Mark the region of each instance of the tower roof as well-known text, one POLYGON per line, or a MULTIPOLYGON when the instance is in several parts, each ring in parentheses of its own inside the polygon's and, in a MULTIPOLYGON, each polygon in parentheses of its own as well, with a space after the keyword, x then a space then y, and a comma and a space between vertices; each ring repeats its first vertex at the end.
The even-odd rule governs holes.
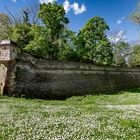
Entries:
POLYGON ((3 46, 7 46, 11 45, 12 47, 16 47, 18 45, 16 43, 10 40, 2 40, 0 43, 0 47, 3 46))

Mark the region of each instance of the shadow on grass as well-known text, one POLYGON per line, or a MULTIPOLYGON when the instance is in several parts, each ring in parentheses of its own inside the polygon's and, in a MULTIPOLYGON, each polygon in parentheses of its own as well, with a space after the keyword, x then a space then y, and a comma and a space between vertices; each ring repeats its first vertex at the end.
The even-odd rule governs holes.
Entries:
MULTIPOLYGON (((125 93, 127 92, 136 93, 140 93, 140 88, 130 88, 132 89, 121 90, 111 91, 107 92, 109 91, 99 92, 95 92, 95 91, 83 94, 74 94, 76 95, 72 94, 71 95, 69 94, 64 93, 66 94, 64 94, 53 96, 50 94, 51 95, 46 97, 44 96, 37 96, 37 97, 33 94, 21 94, 23 95, 17 94, 9 97, 11 97, 22 98, 34 100, 34 99, 49 100, 63 100, 63 101, 68 99, 72 97, 84 97, 82 98, 89 96, 89 95, 94 96, 109 95, 117 95, 121 94, 120 95, 125 93)), ((0 96, 0 99, 3 99, 7 97, 8 96, 0 96)))
POLYGON ((103 92, 102 95, 106 94, 107 95, 113 95, 124 94, 126 92, 139 93, 140 93, 140 88, 129 88, 131 89, 119 90, 118 90, 110 92, 103 92))
POLYGON ((124 91, 126 91, 126 92, 139 93, 140 93, 140 88, 132 88, 124 91))

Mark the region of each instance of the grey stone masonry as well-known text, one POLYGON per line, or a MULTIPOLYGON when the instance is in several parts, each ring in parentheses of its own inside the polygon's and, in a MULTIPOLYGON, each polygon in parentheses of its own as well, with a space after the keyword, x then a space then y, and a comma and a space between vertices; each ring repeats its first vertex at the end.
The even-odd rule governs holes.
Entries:
POLYGON ((117 67, 104 66, 100 66, 92 64, 79 63, 71 62, 66 62, 50 60, 36 59, 29 55, 26 55, 22 56, 21 61, 16 64, 16 71, 15 80, 16 82, 15 91, 13 94, 19 93, 18 94, 28 97, 48 99, 54 99, 52 98, 60 99, 72 96, 79 96, 83 95, 99 93, 110 92, 118 91, 127 89, 140 87, 140 68, 117 67))
POLYGON ((10 40, 4 40, 0 42, 0 67, 1 65, 0 70, 0 94, 2 95, 7 93, 9 94, 11 90, 10 88, 12 88, 12 81, 14 80, 11 80, 13 69, 16 66, 12 64, 16 63, 15 62, 16 57, 17 59, 18 54, 18 50, 15 43, 10 40))
POLYGON ((140 67, 133 68, 125 67, 117 67, 103 66, 91 64, 71 62, 67 62, 51 60, 41 59, 37 59, 32 56, 28 54, 22 54, 16 59, 19 53, 15 43, 9 40, 5 40, 0 43, 0 61, 1 67, 0 72, 0 76, 1 81, 0 86, 1 91, 0 92, 2 94, 26 97, 32 98, 55 99, 61 99, 66 98, 72 96, 78 96, 90 94, 94 95, 96 93, 113 92, 132 88, 136 88, 140 87, 140 67))

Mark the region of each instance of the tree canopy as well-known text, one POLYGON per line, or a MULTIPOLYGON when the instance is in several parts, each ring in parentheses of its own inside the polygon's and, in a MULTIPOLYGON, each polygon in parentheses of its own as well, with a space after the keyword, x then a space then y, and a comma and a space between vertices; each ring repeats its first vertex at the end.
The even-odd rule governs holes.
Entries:
POLYGON ((0 13, 0 40, 7 39, 9 39, 9 33, 10 35, 9 30, 11 25, 11 21, 8 15, 4 14, 5 13, 0 13))
POLYGON ((140 45, 135 45, 134 47, 133 45, 132 54, 129 59, 129 65, 132 66, 140 66, 140 45))
MULTIPOLYGON (((140 66, 140 45, 134 45, 132 48, 132 53, 129 59, 129 65, 134 66, 140 66)), ((129 19, 129 20, 138 25, 139 28, 140 26, 140 2, 138 2, 137 6, 134 11, 130 14, 129 19)))
POLYGON ((114 61, 114 56, 113 47, 107 36, 107 32, 109 31, 109 27, 103 18, 99 17, 93 17, 84 25, 80 31, 76 33, 67 28, 69 21, 67 17, 63 6, 59 5, 55 2, 46 4, 45 3, 41 4, 39 8, 38 7, 38 12, 32 7, 22 10, 22 15, 16 19, 16 17, 11 14, 14 21, 10 27, 10 33, 9 38, 16 42, 20 47, 21 51, 29 53, 39 58, 43 58, 59 60, 75 61, 84 62, 92 62, 100 64, 105 64, 112 65, 114 61), (30 17, 31 11, 35 11, 33 21, 30 17))
POLYGON ((134 10, 136 11, 134 11, 130 14, 129 19, 131 21, 139 26, 140 24, 140 1, 137 5, 136 9, 134 10))
POLYGON ((112 51, 111 42, 110 44, 108 37, 107 39, 106 31, 109 30, 109 26, 107 24, 104 20, 104 19, 99 17, 95 17, 91 19, 90 19, 86 24, 80 31, 77 36, 78 37, 77 41, 77 45, 79 54, 80 55, 82 59, 86 59, 89 60, 102 64, 111 64, 113 59, 113 55, 112 51))
POLYGON ((121 30, 116 30, 112 32, 111 32, 109 37, 111 42, 112 50, 113 48, 114 60, 114 65, 118 66, 122 66, 127 65, 126 59, 128 59, 129 55, 130 57, 131 51, 131 47, 127 41, 125 40, 124 35, 125 37, 125 32, 121 30))
POLYGON ((69 23, 68 17, 67 19, 65 16, 65 11, 63 7, 64 6, 59 5, 55 2, 53 3, 45 4, 40 5, 38 16, 41 20, 42 21, 42 25, 33 25, 33 27, 31 29, 31 34, 33 37, 32 41, 26 46, 25 50, 30 53, 38 55, 41 57, 43 57, 51 59, 59 59, 59 55, 61 52, 64 43, 64 38, 63 38, 65 30, 65 25, 69 23))
POLYGON ((61 31, 62 33, 63 28, 64 30, 65 25, 69 23, 68 17, 67 19, 65 16, 65 11, 62 5, 58 5, 55 1, 52 5, 51 3, 46 4, 44 3, 41 5, 40 6, 39 15, 38 13, 39 18, 43 21, 43 23, 47 28, 51 30, 51 34, 55 36, 55 38, 58 34, 58 37, 61 31))

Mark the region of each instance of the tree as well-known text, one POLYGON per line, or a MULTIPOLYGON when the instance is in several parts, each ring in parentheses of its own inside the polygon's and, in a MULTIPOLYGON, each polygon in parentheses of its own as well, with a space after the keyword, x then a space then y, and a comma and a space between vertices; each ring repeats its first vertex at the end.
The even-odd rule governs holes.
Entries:
POLYGON ((26 49, 27 51, 31 51, 27 49, 29 48, 32 48, 32 50, 34 50, 39 48, 43 51, 44 49, 39 47, 43 46, 46 42, 45 52, 46 52, 45 56, 50 59, 59 59, 60 52, 61 52, 65 42, 64 36, 65 32, 65 25, 69 23, 68 17, 67 19, 65 16, 65 11, 63 7, 64 6, 58 5, 55 1, 54 3, 50 4, 52 3, 44 4, 40 5, 39 15, 38 13, 39 18, 42 20, 43 25, 39 27, 35 27, 36 28, 34 31, 34 28, 33 28, 34 32, 36 30, 37 30, 38 33, 34 33, 33 41, 31 41, 26 49), (42 40, 36 40, 37 37, 41 39, 42 40), (39 44, 38 48, 37 48, 35 44, 39 44), (44 33, 44 31, 45 30, 47 33, 44 33), (38 34, 39 32, 41 34, 38 34), (44 34, 43 36, 43 32, 44 34))
POLYGON ((54 35, 54 38, 59 36, 60 32, 62 32, 63 28, 64 30, 65 25, 69 23, 68 17, 67 19, 65 16, 65 11, 62 5, 58 5, 55 1, 54 3, 50 3, 46 4, 44 3, 41 5, 40 6, 39 14, 38 14, 40 19, 42 20, 45 26, 51 30, 51 34, 54 35))
POLYGON ((88 60, 93 61, 100 64, 112 64, 113 56, 111 45, 111 44, 108 39, 106 33, 107 30, 109 30, 109 26, 106 23, 103 18, 97 17, 93 17, 95 18, 90 19, 87 23, 80 31, 77 36, 78 38, 76 42, 77 50, 79 55, 82 60, 88 60))
POLYGON ((3 13, 0 13, 0 40, 9 39, 9 31, 11 26, 11 22, 9 16, 3 13))
POLYGON ((6 33, 8 37, 4 36, 4 34, 2 34, 0 35, 4 37, 1 39, 7 39, 7 38, 12 40, 16 42, 21 51, 24 51, 24 49, 26 46, 32 39, 32 37, 30 33, 31 27, 34 24, 40 24, 40 22, 37 16, 39 9, 39 4, 35 3, 36 4, 30 5, 28 6, 19 11, 19 13, 15 13, 10 10, 7 8, 6 8, 8 15, 6 19, 8 20, 8 24, 3 24, 5 25, 9 25, 4 27, 6 28, 0 28, 0 29, 4 29, 8 32, 4 32, 6 33), (9 24, 9 20, 10 22, 10 27, 9 24))
POLYGON ((62 40, 63 44, 63 47, 60 48, 62 48, 60 52, 59 58, 60 60, 75 61, 80 61, 80 58, 78 53, 77 52, 76 46, 75 43, 77 39, 76 33, 67 29, 65 29, 65 31, 63 35, 63 42, 62 40))
POLYGON ((115 50, 113 51, 114 53, 114 59, 115 65, 119 66, 123 66, 127 64, 126 60, 131 53, 130 50, 130 46, 127 42, 123 41, 120 42, 116 44, 115 45, 115 50))
POLYGON ((42 21, 42 25, 34 25, 31 27, 31 31, 30 34, 33 38, 25 48, 26 51, 39 57, 44 57, 50 59, 60 59, 62 58, 63 50, 64 52, 66 46, 67 29, 66 31, 65 26, 68 22, 68 20, 65 16, 65 13, 64 8, 56 3, 52 3, 47 4, 44 4, 40 5, 40 8, 38 16, 39 16, 42 21))
POLYGON ((14 24, 13 25, 10 30, 10 39, 11 39, 17 43, 21 51, 23 51, 26 46, 30 41, 32 38, 32 36, 30 36, 31 25, 29 21, 28 13, 25 11, 23 11, 23 15, 22 19, 23 17, 22 23, 21 20, 18 24, 18 22, 14 24))
MULTIPOLYGON (((29 17, 30 24, 34 25, 35 24, 40 25, 41 24, 39 19, 38 16, 39 8, 39 4, 35 2, 35 3, 24 8, 23 9, 22 11, 25 11, 28 13, 28 17, 29 17)), ((21 17, 23 17, 22 14, 22 12, 21 13, 21 17)))
POLYGON ((129 59, 129 65, 132 66, 140 66, 140 45, 137 45, 133 46, 132 54, 129 59))
POLYGON ((118 66, 121 66, 126 65, 126 60, 131 53, 131 48, 128 42, 125 41, 125 32, 121 30, 117 30, 111 33, 110 34, 109 38, 111 42, 112 47, 114 56, 114 64, 118 66))
POLYGON ((46 27, 37 25, 33 25, 31 28, 30 35, 31 36, 34 38, 29 42, 24 49, 27 52, 37 57, 42 58, 49 58, 48 54, 51 53, 48 51, 52 51, 49 48, 49 46, 51 42, 50 29, 49 31, 46 27))
MULTIPOLYGON (((134 66, 140 66, 140 45, 135 45, 134 47, 133 45, 132 54, 129 59, 129 65, 134 66)), ((136 11, 133 11, 129 17, 129 20, 138 25, 139 27, 140 25, 140 1, 137 5, 137 6, 135 10, 136 11)))
POLYGON ((6 7, 5 8, 8 15, 9 16, 12 23, 13 24, 18 24, 23 23, 24 17, 25 17, 25 13, 29 14, 28 15, 28 20, 30 24, 40 24, 40 21, 38 17, 39 8, 39 4, 36 2, 34 3, 30 5, 30 4, 27 6, 22 8, 22 9, 15 13, 15 11, 10 9, 6 7))
POLYGON ((131 21, 139 26, 140 26, 140 1, 137 5, 136 9, 135 10, 135 11, 130 14, 129 19, 131 21))

